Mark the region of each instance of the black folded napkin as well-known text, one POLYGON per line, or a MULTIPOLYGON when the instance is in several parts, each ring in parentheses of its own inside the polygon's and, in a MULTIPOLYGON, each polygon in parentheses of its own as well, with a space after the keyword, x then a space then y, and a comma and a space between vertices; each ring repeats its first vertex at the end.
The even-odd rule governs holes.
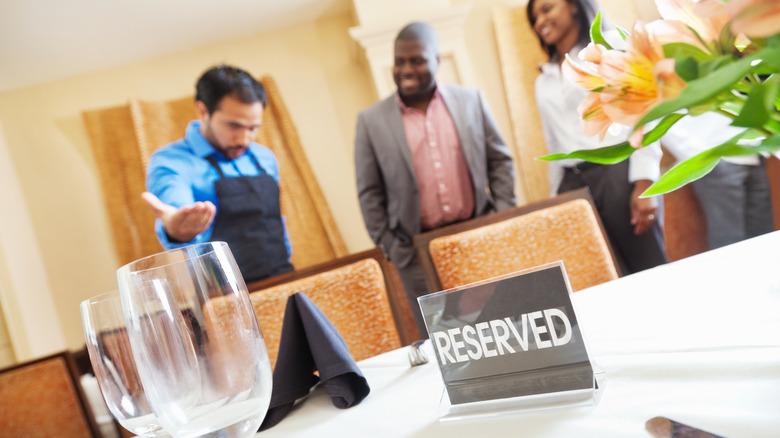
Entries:
POLYGON ((366 380, 350 354, 346 343, 332 324, 322 312, 305 294, 299 292, 288 297, 284 317, 279 350, 273 376, 273 390, 268 412, 259 430, 265 430, 277 424, 291 411, 295 401, 308 394, 312 387, 321 380, 326 392, 330 395, 335 406, 344 409, 360 403, 368 394, 370 390, 366 380), (319 377, 313 373, 319 372, 319 377))

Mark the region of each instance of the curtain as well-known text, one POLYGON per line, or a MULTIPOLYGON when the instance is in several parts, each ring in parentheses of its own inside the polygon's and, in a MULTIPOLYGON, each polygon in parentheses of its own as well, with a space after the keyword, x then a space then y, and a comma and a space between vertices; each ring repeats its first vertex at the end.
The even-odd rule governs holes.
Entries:
MULTIPOLYGON (((164 102, 150 102, 133 99, 126 105, 105 109, 85 111, 82 115, 96 160, 119 261, 124 264, 162 250, 154 232, 154 215, 140 196, 145 189, 146 166, 151 155, 157 148, 183 137, 188 122, 196 117, 193 96, 164 102)), ((260 79, 268 93, 268 103, 263 114, 263 124, 256 140, 271 149, 279 161, 281 180, 281 209, 286 221, 293 251, 292 261, 297 269, 333 259, 347 254, 346 247, 306 157, 294 124, 272 78, 266 76, 260 79)))
POLYGON ((541 124, 536 105, 534 91, 534 82, 539 73, 538 66, 545 62, 546 58, 535 35, 528 24, 525 12, 525 6, 509 7, 503 6, 494 8, 493 17, 503 81, 511 123, 513 137, 517 146, 518 154, 517 159, 528 202, 538 201, 549 197, 548 164, 535 158, 548 154, 541 129, 541 124))

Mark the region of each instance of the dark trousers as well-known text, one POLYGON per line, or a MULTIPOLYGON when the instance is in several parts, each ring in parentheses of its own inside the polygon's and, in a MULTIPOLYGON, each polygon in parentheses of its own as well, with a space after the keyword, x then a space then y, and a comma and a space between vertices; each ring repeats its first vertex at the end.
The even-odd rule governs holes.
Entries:
POLYGON ((623 274, 635 273, 667 262, 661 219, 662 217, 660 204, 656 220, 648 231, 640 235, 635 235, 630 220, 630 200, 633 184, 628 182, 628 160, 612 165, 596 165, 577 172, 567 168, 558 190, 558 194, 588 186, 623 274))
POLYGON ((398 267, 399 274, 403 284, 410 306, 415 321, 419 332, 422 339, 427 339, 428 336, 425 324, 417 298, 436 291, 429 291, 421 265, 416 254, 408 265, 402 268, 398 267))
POLYGON ((710 249, 714 249, 775 230, 769 181, 763 161, 761 165, 743 165, 722 161, 709 173, 691 184, 705 216, 710 249))

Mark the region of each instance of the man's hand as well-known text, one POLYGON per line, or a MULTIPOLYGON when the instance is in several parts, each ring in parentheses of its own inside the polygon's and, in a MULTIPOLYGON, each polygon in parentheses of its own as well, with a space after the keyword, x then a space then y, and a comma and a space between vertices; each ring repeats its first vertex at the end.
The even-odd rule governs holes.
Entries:
POLYGON ((208 229, 216 214, 216 207, 211 201, 201 202, 197 202, 190 206, 185 206, 178 209, 170 205, 164 203, 152 193, 144 192, 142 196, 154 213, 157 218, 161 220, 168 236, 180 242, 188 242, 192 240, 199 234, 208 229))
POLYGON ((630 198, 631 224, 634 225, 634 234, 639 235, 644 233, 649 230, 653 222, 657 220, 658 210, 658 197, 638 198, 653 182, 649 180, 640 180, 635 182, 633 191, 630 198))

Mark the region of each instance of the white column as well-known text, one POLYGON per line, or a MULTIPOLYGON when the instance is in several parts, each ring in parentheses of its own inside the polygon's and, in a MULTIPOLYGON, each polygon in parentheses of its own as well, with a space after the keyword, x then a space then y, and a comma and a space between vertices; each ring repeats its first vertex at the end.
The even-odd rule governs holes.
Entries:
POLYGON ((452 7, 447 0, 400 0, 389 2, 385 0, 353 0, 355 11, 360 25, 349 30, 351 36, 362 48, 373 78, 378 99, 394 93, 396 88, 392 76, 394 41, 397 34, 403 26, 413 21, 421 21, 426 22, 435 28, 439 36, 441 61, 440 69, 437 75, 437 81, 448 83, 456 83, 471 86, 477 86, 465 43, 464 30, 466 20, 470 9, 470 5, 452 7))
POLYGON ((21 361, 42 356, 65 349, 66 345, 38 245, 27 208, 6 141, 0 125, 0 198, 2 213, 0 217, 0 298, 8 333, 16 360, 21 361))

